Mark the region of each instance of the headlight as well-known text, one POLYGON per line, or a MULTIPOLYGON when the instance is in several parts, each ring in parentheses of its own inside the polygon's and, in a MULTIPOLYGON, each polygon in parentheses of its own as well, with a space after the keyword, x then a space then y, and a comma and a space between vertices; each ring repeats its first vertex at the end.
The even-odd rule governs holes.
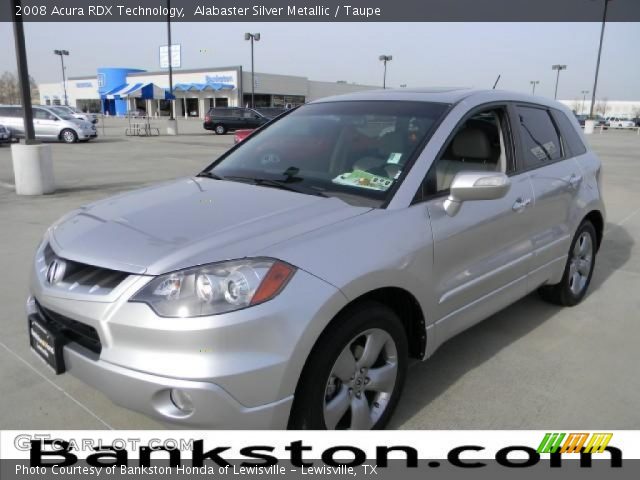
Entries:
POLYGON ((277 295, 286 285, 295 272, 295 268, 283 262, 271 259, 244 259, 201 266, 167 274, 156 277, 131 298, 130 302, 142 302, 147 304, 159 315, 165 317, 191 317, 213 315, 233 311, 268 301, 277 295))

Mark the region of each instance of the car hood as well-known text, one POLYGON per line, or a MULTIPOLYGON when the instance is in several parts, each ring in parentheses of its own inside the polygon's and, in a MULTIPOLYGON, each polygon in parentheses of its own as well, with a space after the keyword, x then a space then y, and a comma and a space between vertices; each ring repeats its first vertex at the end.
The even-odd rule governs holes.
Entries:
POLYGON ((50 229, 49 242, 59 256, 78 262, 131 273, 155 275, 196 265, 259 255, 264 248, 305 233, 367 212, 372 208, 352 206, 336 198, 326 198, 248 184, 203 178, 186 178, 127 193, 85 206, 63 218, 50 229))

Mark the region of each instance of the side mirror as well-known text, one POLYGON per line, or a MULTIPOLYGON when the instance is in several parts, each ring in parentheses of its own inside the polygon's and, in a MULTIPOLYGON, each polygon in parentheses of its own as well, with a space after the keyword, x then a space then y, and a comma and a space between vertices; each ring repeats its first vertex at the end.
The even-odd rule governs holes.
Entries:
POLYGON ((508 176, 500 172, 469 171, 458 173, 454 178, 450 187, 450 193, 444 204, 444 209, 449 216, 453 216, 457 214, 460 208, 465 201, 483 200, 492 200, 504 197, 509 190, 510 186, 510 180, 508 176))

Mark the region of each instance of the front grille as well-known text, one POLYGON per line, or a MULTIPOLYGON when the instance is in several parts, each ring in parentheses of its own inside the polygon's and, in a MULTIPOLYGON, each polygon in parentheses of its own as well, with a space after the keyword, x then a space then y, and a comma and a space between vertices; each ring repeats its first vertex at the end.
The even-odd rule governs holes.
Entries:
POLYGON ((77 343, 99 355, 101 352, 101 341, 95 328, 62 315, 45 308, 36 302, 36 305, 42 317, 48 324, 52 326, 61 334, 69 340, 77 343))
MULTIPOLYGON (((125 279, 128 277, 128 273, 117 271, 91 265, 80 263, 65 259, 59 259, 64 261, 65 265, 64 276, 55 283, 54 287, 64 290, 95 295, 105 295, 109 293, 125 279)), ((46 278, 47 270, 52 261, 59 258, 52 249, 49 244, 45 246, 42 256, 38 262, 38 267, 41 275, 46 278)))

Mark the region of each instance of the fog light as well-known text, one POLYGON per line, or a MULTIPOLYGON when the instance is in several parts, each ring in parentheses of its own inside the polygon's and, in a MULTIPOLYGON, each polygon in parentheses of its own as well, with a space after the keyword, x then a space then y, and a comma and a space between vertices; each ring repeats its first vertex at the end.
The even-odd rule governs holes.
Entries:
POLYGON ((38 313, 38 312, 35 299, 33 296, 29 296, 26 303, 26 309, 27 315, 32 315, 38 313))
POLYGON ((193 412, 193 403, 190 395, 186 392, 182 390, 178 389, 172 389, 170 392, 170 398, 175 407, 185 414, 189 414, 193 412))

